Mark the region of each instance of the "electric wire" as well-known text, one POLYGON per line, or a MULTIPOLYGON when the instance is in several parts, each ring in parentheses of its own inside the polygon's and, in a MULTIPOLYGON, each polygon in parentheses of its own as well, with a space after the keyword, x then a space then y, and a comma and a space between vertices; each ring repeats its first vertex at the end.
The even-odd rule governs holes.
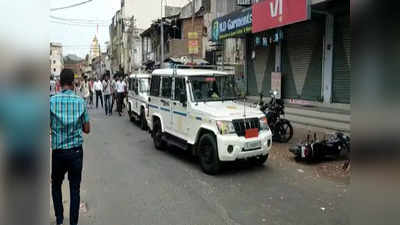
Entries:
POLYGON ((55 8, 51 8, 50 11, 55 11, 67 9, 72 8, 86 4, 91 2, 94 0, 88 0, 86 1, 74 4, 67 6, 55 8))

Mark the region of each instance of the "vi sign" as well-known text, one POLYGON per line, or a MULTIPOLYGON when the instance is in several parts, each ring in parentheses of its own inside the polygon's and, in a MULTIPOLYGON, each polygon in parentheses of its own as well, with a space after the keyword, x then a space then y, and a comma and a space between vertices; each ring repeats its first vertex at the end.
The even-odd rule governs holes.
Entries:
POLYGON ((252 32, 255 33, 279 27, 298 22, 308 20, 310 16, 309 0, 265 0, 265 1, 257 3, 252 6, 253 20, 252 28, 252 32))

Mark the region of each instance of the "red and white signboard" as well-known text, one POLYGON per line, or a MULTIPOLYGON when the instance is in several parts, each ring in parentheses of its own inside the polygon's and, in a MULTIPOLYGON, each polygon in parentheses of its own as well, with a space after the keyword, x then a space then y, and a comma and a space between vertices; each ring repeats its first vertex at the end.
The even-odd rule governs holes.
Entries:
POLYGON ((265 0, 265 1, 257 3, 252 6, 253 21, 252 26, 252 32, 255 33, 299 22, 307 20, 310 18, 309 0, 265 0))

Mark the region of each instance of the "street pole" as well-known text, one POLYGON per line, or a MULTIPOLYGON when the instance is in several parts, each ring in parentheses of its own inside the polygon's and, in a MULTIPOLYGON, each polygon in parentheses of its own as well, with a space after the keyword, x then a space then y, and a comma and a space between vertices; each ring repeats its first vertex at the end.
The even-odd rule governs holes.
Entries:
POLYGON ((162 68, 162 65, 164 57, 164 35, 163 18, 163 0, 161 0, 161 35, 160 33, 161 39, 161 43, 160 45, 161 51, 160 68, 162 68))
MULTIPOLYGON (((195 32, 195 28, 194 24, 195 20, 195 0, 192 0, 192 30, 193 34, 195 32)), ((192 69, 194 65, 194 55, 192 52, 191 57, 191 59, 192 69)))

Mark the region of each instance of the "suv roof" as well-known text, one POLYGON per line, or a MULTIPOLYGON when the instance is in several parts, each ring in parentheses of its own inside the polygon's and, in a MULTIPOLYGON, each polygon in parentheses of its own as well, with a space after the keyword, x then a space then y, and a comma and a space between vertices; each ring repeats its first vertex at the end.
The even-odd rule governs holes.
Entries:
POLYGON ((174 75, 174 71, 176 71, 176 75, 179 76, 201 76, 220 75, 232 75, 234 74, 222 71, 215 70, 199 69, 158 69, 153 71, 152 75, 166 76, 170 76, 174 75))
POLYGON ((131 78, 150 78, 151 76, 151 74, 132 74, 128 77, 131 78))

